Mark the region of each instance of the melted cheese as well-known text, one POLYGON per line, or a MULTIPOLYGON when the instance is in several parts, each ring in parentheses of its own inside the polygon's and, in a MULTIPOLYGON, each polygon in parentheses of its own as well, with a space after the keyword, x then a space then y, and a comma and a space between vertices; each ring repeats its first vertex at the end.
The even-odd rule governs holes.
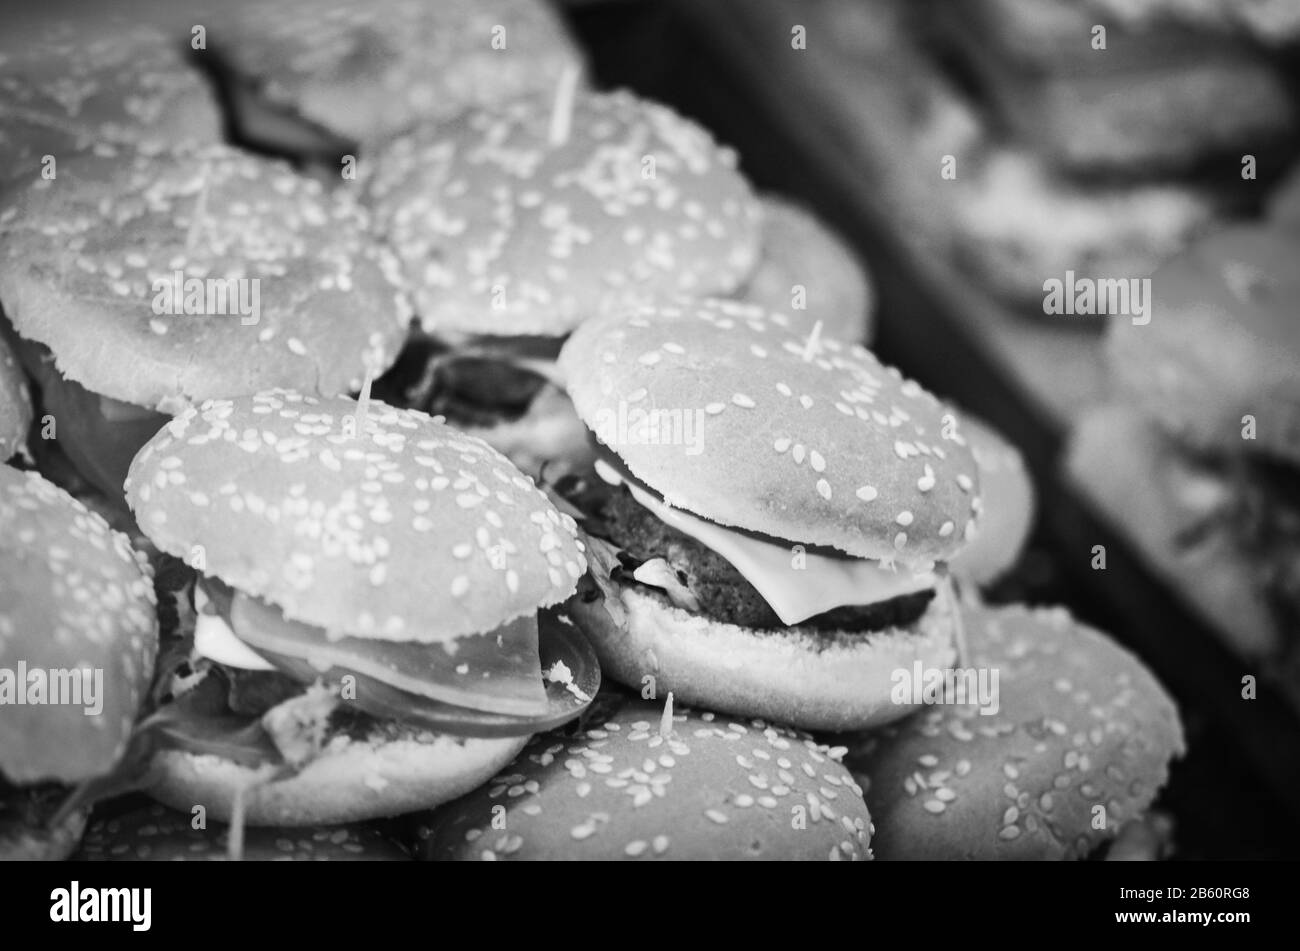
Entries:
POLYGON ((871 560, 849 557, 835 557, 809 552, 797 554, 784 545, 731 530, 669 505, 604 461, 598 459, 596 468, 602 479, 612 484, 625 483, 635 500, 667 524, 698 541, 728 561, 757 590, 785 625, 793 625, 838 607, 872 604, 936 587, 937 579, 932 569, 915 573, 903 567, 887 567, 871 560))

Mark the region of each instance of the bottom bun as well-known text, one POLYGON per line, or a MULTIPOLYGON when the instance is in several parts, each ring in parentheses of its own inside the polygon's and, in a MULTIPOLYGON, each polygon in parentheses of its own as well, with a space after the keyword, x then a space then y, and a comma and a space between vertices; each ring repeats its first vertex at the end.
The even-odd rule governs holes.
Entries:
POLYGON ((891 699, 895 670, 911 671, 916 661, 927 667, 947 667, 954 661, 953 622, 945 599, 938 595, 915 625, 868 633, 818 632, 803 628, 759 630, 717 621, 678 608, 657 592, 627 587, 620 592, 627 618, 626 627, 618 627, 599 600, 586 604, 576 597, 566 605, 576 624, 587 633, 599 657, 603 673, 639 691, 652 684, 657 697, 672 692, 679 701, 729 713, 759 717, 808 729, 833 730, 859 729, 898 720, 914 708, 891 699))
POLYGON ((39 828, 0 826, 0 861, 61 861, 66 859, 77 849, 86 826, 87 814, 83 811, 73 813, 57 828, 39 828))
POLYGON ((431 808, 466 794, 492 777, 525 746, 528 736, 478 740, 431 733, 429 740, 412 738, 356 741, 339 737, 322 755, 289 779, 257 785, 257 771, 216 756, 166 750, 155 758, 154 765, 162 779, 147 791, 162 803, 188 813, 198 804, 206 808, 207 818, 230 822, 236 793, 244 788, 244 820, 247 825, 292 826, 321 825, 360 821, 431 808))

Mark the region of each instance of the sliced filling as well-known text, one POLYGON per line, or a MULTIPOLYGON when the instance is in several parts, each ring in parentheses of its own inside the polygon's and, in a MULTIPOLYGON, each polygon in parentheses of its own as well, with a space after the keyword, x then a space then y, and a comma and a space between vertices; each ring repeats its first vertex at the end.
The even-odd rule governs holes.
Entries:
MULTIPOLYGON (((598 480, 568 480, 555 488, 582 513, 583 528, 598 542, 593 571, 607 573, 614 583, 659 589, 679 608, 723 622, 760 630, 798 627, 816 632, 868 632, 911 625, 924 614, 935 595, 941 568, 931 564, 910 567, 856 558, 828 550, 803 547, 759 535, 721 526, 668 505, 606 454, 597 464, 598 480)), ((582 594, 589 601, 600 597, 604 587, 600 580, 582 594)))
POLYGON ((434 415, 444 416, 450 424, 463 428, 487 428, 522 419, 541 393, 557 388, 547 375, 554 355, 547 356, 546 345, 555 346, 555 341, 503 338, 479 345, 472 342, 465 347, 452 349, 443 344, 427 341, 406 357, 406 366, 399 365, 389 374, 388 387, 398 390, 405 404, 434 415), (401 379, 419 373, 414 383, 402 384, 401 379))

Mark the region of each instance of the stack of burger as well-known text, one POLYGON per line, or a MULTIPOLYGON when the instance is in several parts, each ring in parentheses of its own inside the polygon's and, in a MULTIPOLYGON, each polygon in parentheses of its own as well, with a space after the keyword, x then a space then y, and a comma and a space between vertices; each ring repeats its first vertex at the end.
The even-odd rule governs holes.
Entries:
MULTIPOLYGON (((133 124, 83 125, 69 143, 33 144, 39 166, 0 192, 0 302, 5 316, 0 366, 0 449, 21 468, 0 469, 0 668, 102 667, 107 728, 33 702, 0 730, 0 844, 8 855, 55 856, 73 851, 90 812, 84 856, 95 859, 241 856, 301 858, 1063 858, 1153 850, 1144 816, 1184 743, 1174 704, 1137 659, 1059 610, 980 607, 976 590, 1014 564, 1031 520, 1032 495, 1014 450, 866 350, 871 288, 853 255, 802 209, 752 192, 731 152, 672 110, 625 93, 586 89, 570 41, 543 3, 348 5, 319 0, 268 10, 240 4, 213 26, 207 76, 224 84, 225 128, 251 127, 297 165, 196 136, 163 146, 133 124)), ((93 77, 105 110, 119 93, 138 117, 173 83, 116 87, 116 72, 93 77)), ((126 27, 95 37, 106 49, 141 41, 126 27)), ((65 123, 52 105, 24 105, 24 115, 65 123)))

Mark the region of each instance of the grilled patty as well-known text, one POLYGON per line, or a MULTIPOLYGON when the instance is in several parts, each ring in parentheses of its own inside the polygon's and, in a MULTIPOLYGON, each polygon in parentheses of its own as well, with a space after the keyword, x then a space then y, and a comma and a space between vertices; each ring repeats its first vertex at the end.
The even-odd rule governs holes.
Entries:
MULTIPOLYGON (((755 629, 777 629, 786 627, 760 593, 726 559, 693 538, 668 525, 634 500, 627 488, 621 486, 603 495, 598 516, 603 525, 601 534, 620 547, 635 565, 654 558, 663 558, 700 603, 700 613, 717 620, 755 629)), ((921 617, 935 593, 930 589, 872 604, 839 607, 800 622, 798 627, 829 631, 873 631, 908 625, 921 617)))

